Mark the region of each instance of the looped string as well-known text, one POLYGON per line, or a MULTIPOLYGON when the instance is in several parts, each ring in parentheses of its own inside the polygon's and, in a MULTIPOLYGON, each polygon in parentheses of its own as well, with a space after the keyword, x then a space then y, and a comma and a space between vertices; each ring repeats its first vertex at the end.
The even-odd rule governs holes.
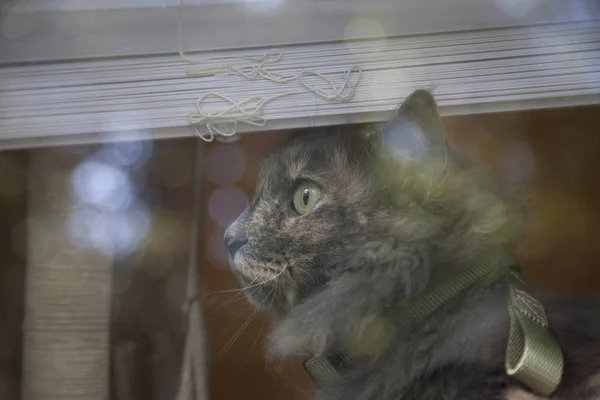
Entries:
POLYGON ((272 49, 261 55, 254 55, 238 57, 242 59, 258 63, 258 65, 248 65, 241 67, 237 67, 227 64, 218 64, 210 66, 197 66, 186 69, 187 76, 217 76, 238 75, 250 80, 255 80, 259 78, 263 78, 278 83, 283 83, 298 79, 294 76, 284 76, 276 72, 268 70, 266 66, 279 62, 283 56, 280 50, 276 49, 272 49))
POLYGON ((192 77, 221 76, 237 75, 251 81, 259 79, 263 79, 279 84, 297 81, 305 91, 286 92, 267 98, 262 98, 254 96, 242 101, 237 101, 225 95, 214 92, 207 93, 199 97, 196 102, 197 111, 189 114, 188 121, 191 125, 204 125, 204 131, 194 126, 194 132, 198 137, 207 142, 211 142, 217 137, 233 137, 238 131, 239 122, 262 128, 268 121, 264 115, 264 107, 269 103, 282 97, 301 94, 310 92, 321 98, 332 101, 348 101, 353 98, 357 86, 362 76, 362 69, 357 66, 352 66, 342 73, 342 83, 338 86, 334 80, 322 73, 308 68, 302 69, 298 74, 286 76, 268 68, 284 59, 281 51, 277 49, 272 49, 262 54, 233 57, 255 63, 239 67, 225 63, 221 63, 210 65, 201 65, 217 58, 212 58, 200 60, 194 60, 185 55, 183 48, 183 9, 184 1, 180 0, 178 50, 181 58, 194 65, 186 69, 186 75, 192 77), (203 104, 208 97, 215 97, 229 104, 226 108, 214 111, 208 111, 204 109, 203 104), (327 84, 328 88, 324 89, 309 82, 308 77, 315 77, 327 84))
POLYGON ((334 82, 329 78, 318 72, 308 69, 302 70, 298 76, 300 83, 308 90, 323 98, 330 100, 347 101, 351 99, 354 95, 355 89, 362 75, 362 71, 358 66, 353 66, 344 72, 342 77, 343 83, 339 88, 336 87, 334 82), (304 78, 307 75, 311 75, 316 76, 327 82, 333 91, 333 94, 328 93, 320 88, 309 85, 304 78))
POLYGON ((238 123, 241 122, 258 127, 264 126, 267 121, 263 115, 263 109, 266 104, 278 98, 298 93, 285 93, 267 98, 266 99, 255 96, 239 102, 219 93, 214 92, 210 92, 200 97, 199 97, 196 103, 197 111, 189 114, 188 121, 191 125, 202 125, 206 128, 202 131, 196 126, 193 129, 197 136, 207 142, 212 142, 216 136, 227 137, 231 137, 237 133, 238 123), (208 111, 203 108, 204 100, 210 97, 215 97, 228 103, 230 106, 214 111, 208 111))

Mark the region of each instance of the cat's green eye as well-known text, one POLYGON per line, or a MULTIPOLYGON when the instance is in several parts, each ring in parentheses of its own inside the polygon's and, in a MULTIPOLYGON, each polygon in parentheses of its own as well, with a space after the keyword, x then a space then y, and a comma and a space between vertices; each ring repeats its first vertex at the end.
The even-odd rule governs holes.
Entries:
POLYGON ((311 182, 304 182, 299 185, 296 189, 293 198, 293 204, 296 211, 301 214, 305 214, 309 212, 317 203, 320 199, 322 194, 320 188, 315 184, 311 182))

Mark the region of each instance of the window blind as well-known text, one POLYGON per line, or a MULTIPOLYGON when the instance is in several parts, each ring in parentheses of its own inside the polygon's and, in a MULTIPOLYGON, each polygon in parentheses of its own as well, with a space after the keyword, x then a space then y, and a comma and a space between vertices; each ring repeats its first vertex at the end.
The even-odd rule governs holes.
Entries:
MULTIPOLYGON (((269 12, 279 15, 288 7, 313 11, 296 14, 299 20, 318 9, 322 23, 334 26, 330 32, 278 28, 268 34, 229 39, 217 29, 201 41, 185 7, 181 25, 176 18, 170 28, 173 34, 168 44, 155 43, 152 49, 133 48, 129 55, 115 43, 114 58, 100 46, 87 48, 93 53, 65 53, 60 47, 42 54, 37 62, 26 62, 34 52, 26 49, 20 63, 15 49, 0 68, 0 147, 8 148, 146 137, 152 138, 192 136, 191 121, 200 133, 237 132, 383 120, 414 88, 432 89, 444 115, 595 104, 600 103, 600 6, 595 2, 580 1, 518 2, 483 1, 479 3, 496 9, 483 20, 476 17, 483 9, 466 0, 455 1, 462 16, 453 11, 445 19, 441 0, 408 3, 375 1, 373 10, 366 12, 367 2, 350 1, 351 15, 338 0, 322 1, 320 7, 307 0, 291 0, 278 5, 280 11, 248 11, 249 21, 269 12), (412 25, 393 24, 390 20, 377 18, 387 10, 391 16, 411 16, 412 25), (186 52, 187 60, 176 54, 178 26, 184 26, 181 46, 200 51, 186 52), (205 49, 216 43, 226 43, 222 49, 205 49), (303 42, 298 32, 308 35, 303 42)), ((146 21, 145 33, 153 32, 152 21, 146 21)), ((164 6, 162 10, 183 11, 177 6, 164 6)), ((38 11, 31 12, 86 12, 86 10, 38 11)), ((229 11, 249 4, 232 3, 229 11)), ((195 4, 198 9, 212 4, 195 4)))

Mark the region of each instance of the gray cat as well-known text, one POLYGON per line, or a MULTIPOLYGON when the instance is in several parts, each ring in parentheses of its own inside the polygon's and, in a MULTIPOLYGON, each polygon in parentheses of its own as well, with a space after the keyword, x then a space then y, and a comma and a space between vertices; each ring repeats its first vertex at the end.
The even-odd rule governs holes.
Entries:
POLYGON ((451 151, 446 142, 434 99, 427 91, 415 91, 404 103, 393 120, 381 126, 352 125, 299 130, 263 162, 253 202, 227 230, 225 238, 235 273, 246 287, 247 298, 257 307, 271 311, 277 323, 269 339, 271 355, 324 356, 336 367, 332 379, 322 382, 315 398, 325 400, 452 400, 508 399, 513 400, 562 399, 585 400, 600 399, 600 297, 591 295, 565 298, 542 297, 552 332, 564 354, 564 376, 558 388, 549 398, 537 394, 506 373, 504 367, 508 333, 507 282, 497 270, 465 287, 424 318, 410 323, 411 305, 440 280, 449 279, 488 255, 506 252, 517 239, 522 218, 517 208, 482 174, 451 151), (350 362, 339 349, 348 347, 350 342, 355 350, 350 362))

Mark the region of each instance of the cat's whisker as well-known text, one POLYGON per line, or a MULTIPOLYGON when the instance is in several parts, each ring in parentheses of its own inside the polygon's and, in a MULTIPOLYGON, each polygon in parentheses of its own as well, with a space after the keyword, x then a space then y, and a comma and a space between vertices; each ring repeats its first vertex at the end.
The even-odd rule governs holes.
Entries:
POLYGON ((223 303, 223 304, 221 305, 226 306, 234 302, 241 301, 239 300, 244 300, 245 298, 241 296, 243 293, 244 292, 239 292, 231 299, 224 302, 223 303))
MULTIPOLYGON (((243 369, 248 362, 252 353, 254 350, 261 336, 263 330, 264 328, 265 322, 263 319, 263 321, 260 328, 255 340, 249 352, 245 361, 240 370, 244 370, 243 369)), ((266 312, 267 314, 269 313, 273 303, 275 296, 273 295, 275 291, 275 289, 273 289, 267 296, 265 300, 271 297, 271 299, 267 308, 266 312)))
POLYGON ((232 302, 237 301, 241 299, 244 299, 243 295, 249 288, 249 286, 253 284, 258 278, 255 278, 254 280, 250 282, 250 283, 235 294, 230 300, 226 301, 223 305, 225 306, 232 303, 232 302))
POLYGON ((241 290, 246 290, 251 288, 263 286, 265 284, 278 278, 284 273, 287 271, 288 264, 286 262, 280 272, 270 278, 267 279, 263 281, 259 282, 255 284, 251 284, 247 286, 243 289, 241 290))
POLYGON ((220 294, 227 293, 240 292, 240 293, 245 291, 248 289, 261 286, 268 282, 272 281, 276 279, 282 275, 287 269, 288 264, 286 263, 283 267, 280 272, 273 276, 272 277, 260 282, 253 284, 253 282, 255 282, 257 278, 256 278, 248 285, 242 288, 225 290, 221 291, 217 291, 209 294, 220 294))
POLYGON ((235 289, 231 289, 219 291, 217 291, 209 293, 207 294, 210 295, 223 294, 230 293, 243 292, 245 288, 237 288, 235 289))
POLYGON ((217 291, 209 293, 209 295, 220 294, 237 292, 236 296, 242 293, 247 289, 251 287, 252 283, 253 285, 259 277, 255 277, 249 284, 244 287, 240 288, 217 291))
MULTIPOLYGON (((213 309, 210 315, 214 315, 216 312, 221 310, 227 306, 235 302, 246 299, 246 297, 240 295, 246 294, 246 290, 248 286, 255 282, 257 278, 256 278, 252 281, 246 286, 240 289, 239 290, 230 300, 225 301, 218 306, 213 309)), ((251 295, 255 293, 255 292, 259 290, 259 288, 253 288, 255 289, 251 290, 247 294, 251 295)))
POLYGON ((226 344, 219 352, 216 357, 219 358, 223 356, 227 350, 229 350, 235 342, 251 322, 258 312, 258 308, 257 307, 250 315, 241 326, 228 342, 226 344))
POLYGON ((241 292, 237 294, 231 299, 220 304, 216 307, 212 309, 210 314, 208 315, 213 315, 227 306, 235 302, 236 302, 247 299, 244 297, 240 297, 239 295, 243 292, 241 292))
MULTIPOLYGON (((235 295, 229 300, 225 301, 221 304, 213 309, 210 314, 210 315, 214 315, 216 312, 221 310, 225 307, 234 302, 237 301, 244 299, 245 298, 240 295, 244 294, 249 285, 252 285, 258 278, 253 279, 249 284, 244 287, 237 289, 235 289, 235 295)), ((206 295, 221 294, 224 292, 222 291, 218 291, 216 292, 212 292, 206 295)), ((227 291, 228 294, 231 291, 227 291)))
POLYGON ((255 340, 249 352, 245 361, 242 365, 240 369, 241 371, 246 366, 257 344, 259 339, 260 339, 262 332, 264 328, 265 322, 263 321, 260 328, 255 340))
POLYGON ((274 288, 269 295, 263 299, 260 303, 254 310, 251 314, 245 321, 239 329, 219 352, 216 357, 221 357, 224 353, 232 347, 235 342, 241 335, 244 331, 250 324, 260 309, 260 308, 266 301, 274 291, 274 288))

